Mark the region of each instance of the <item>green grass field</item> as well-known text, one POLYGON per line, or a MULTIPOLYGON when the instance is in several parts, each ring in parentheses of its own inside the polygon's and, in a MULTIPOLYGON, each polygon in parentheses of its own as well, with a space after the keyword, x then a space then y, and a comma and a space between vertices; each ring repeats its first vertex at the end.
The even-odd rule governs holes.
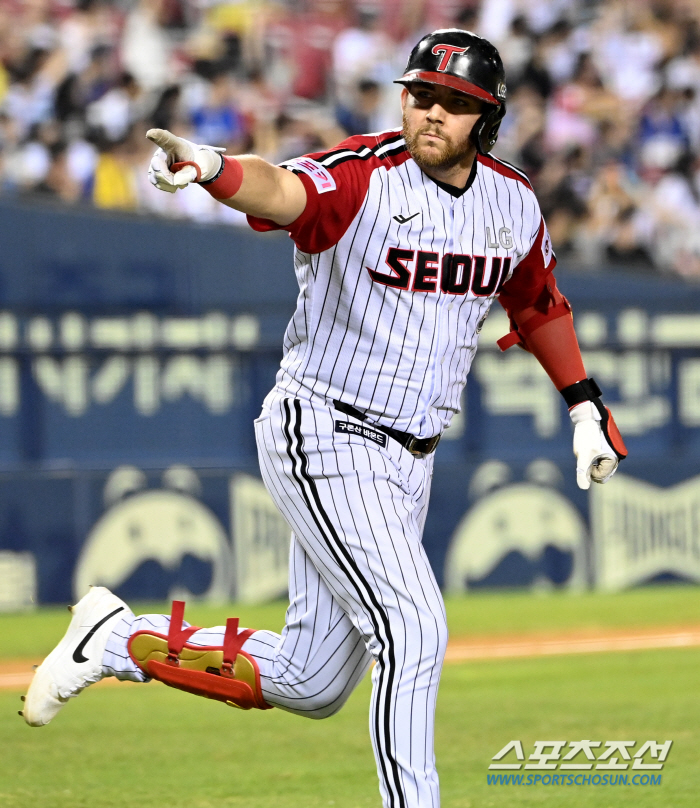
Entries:
MULTIPOLYGON (((700 704, 699 683, 700 649, 674 649, 451 664, 445 667, 439 698, 436 742, 443 808, 551 806, 610 808, 635 805, 675 808, 698 805, 700 789, 700 704), (511 739, 521 739, 527 756, 537 739, 675 741, 658 786, 488 786, 486 776, 491 757, 511 739)), ((0 691, 0 806, 8 808, 122 808, 139 805, 197 808, 240 806, 251 808, 380 807, 367 723, 369 680, 365 680, 340 714, 324 722, 307 721, 278 710, 244 713, 163 687, 159 683, 92 688, 68 705, 52 724, 39 730, 27 727, 15 713, 21 706, 18 692, 0 691)), ((665 587, 614 595, 476 595, 447 602, 452 636, 489 636, 535 632, 672 626, 700 624, 700 588, 665 587)), ((42 610, 28 615, 0 615, 1 658, 40 658, 61 636, 69 617, 64 610, 42 610)), ((278 628, 285 606, 278 604, 237 609, 245 625, 278 628)), ((219 623, 232 609, 196 606, 186 616, 199 625, 219 623)))

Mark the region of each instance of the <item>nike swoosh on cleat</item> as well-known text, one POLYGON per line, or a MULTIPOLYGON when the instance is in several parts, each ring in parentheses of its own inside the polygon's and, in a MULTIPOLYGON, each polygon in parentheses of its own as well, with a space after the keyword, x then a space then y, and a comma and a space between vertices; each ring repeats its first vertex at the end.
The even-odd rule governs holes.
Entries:
POLYGON ((393 217, 399 224, 404 224, 417 216, 421 212, 418 212, 408 217, 405 217, 400 214, 393 217))
POLYGON ((84 656, 82 652, 90 638, 92 637, 99 627, 116 614, 124 610, 124 607, 119 607, 94 625, 76 648, 73 654, 73 660, 77 663, 87 662, 88 658, 84 656))

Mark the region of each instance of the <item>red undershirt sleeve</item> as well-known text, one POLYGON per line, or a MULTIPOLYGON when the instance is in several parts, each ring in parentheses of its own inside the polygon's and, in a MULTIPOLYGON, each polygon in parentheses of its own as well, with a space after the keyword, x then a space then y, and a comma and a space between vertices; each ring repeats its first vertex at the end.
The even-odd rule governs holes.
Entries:
POLYGON ((529 252, 519 263, 515 268, 511 277, 502 287, 499 297, 499 301, 509 315, 513 312, 535 304, 546 285, 547 279, 555 267, 557 262, 552 247, 551 238, 547 230, 544 219, 541 219, 539 228, 529 252))

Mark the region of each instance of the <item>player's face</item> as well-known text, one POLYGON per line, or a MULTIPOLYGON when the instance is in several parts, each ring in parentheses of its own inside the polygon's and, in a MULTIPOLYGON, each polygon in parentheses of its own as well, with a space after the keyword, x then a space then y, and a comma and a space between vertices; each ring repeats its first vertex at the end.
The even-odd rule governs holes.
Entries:
POLYGON ((483 102, 476 98, 440 85, 414 82, 402 91, 403 125, 404 135, 409 152, 419 166, 430 173, 430 169, 448 170, 468 161, 470 167, 476 149, 470 139, 472 129, 482 113, 483 102))

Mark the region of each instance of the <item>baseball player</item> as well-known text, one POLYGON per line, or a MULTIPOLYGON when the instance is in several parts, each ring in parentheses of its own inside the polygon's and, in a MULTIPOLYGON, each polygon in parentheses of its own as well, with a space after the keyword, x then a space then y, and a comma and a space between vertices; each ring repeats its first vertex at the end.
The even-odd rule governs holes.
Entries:
POLYGON ((105 675, 142 682, 155 678, 171 686, 247 709, 276 707, 310 718, 326 718, 339 710, 372 663, 371 733, 384 807, 410 808, 440 805, 433 749, 434 711, 447 634, 443 601, 421 542, 436 446, 459 406, 481 327, 495 298, 505 307, 513 328, 500 347, 518 344, 536 357, 570 407, 579 487, 608 480, 627 451, 594 381, 586 377, 567 300, 558 291, 552 271, 557 261, 532 188, 523 172, 490 155, 505 111, 506 83, 500 55, 489 42, 467 31, 449 29, 432 32, 417 44, 400 79, 403 129, 350 138, 331 150, 294 159, 276 167, 255 156, 229 157, 159 129, 147 135, 159 147, 150 166, 151 182, 162 191, 173 192, 195 182, 223 203, 245 212, 256 231, 287 230, 295 244, 295 269, 300 288, 296 310, 286 332, 281 368, 255 425, 261 472, 268 490, 292 529, 288 609, 282 634, 239 628, 235 618, 222 627, 199 629, 183 622, 184 603, 174 602, 172 614, 134 616, 129 607, 105 588, 93 588, 75 607, 67 634, 37 671, 24 705, 24 719, 33 726, 47 724, 69 698, 105 675))

